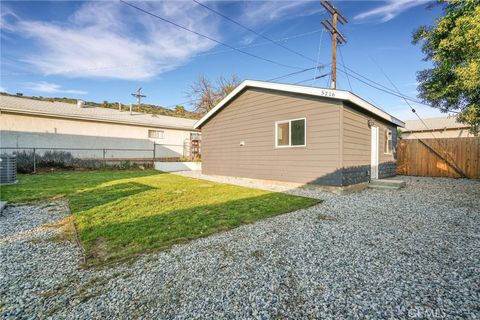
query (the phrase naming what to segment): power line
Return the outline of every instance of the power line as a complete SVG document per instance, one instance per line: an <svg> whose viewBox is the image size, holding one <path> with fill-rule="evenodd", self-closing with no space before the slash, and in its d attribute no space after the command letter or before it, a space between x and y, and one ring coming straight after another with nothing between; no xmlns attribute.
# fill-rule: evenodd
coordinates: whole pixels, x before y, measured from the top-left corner
<svg viewBox="0 0 480 320"><path fill-rule="evenodd" d="M326 30L322 29L322 31L320 37L318 49L317 53L317 57L316 64L317 68L315 68L314 77L314 79L317 75L318 67L320 59L321 48L323 37L324 31ZM314 82L314 80L312 83L313 86Z"/></svg>
<svg viewBox="0 0 480 320"><path fill-rule="evenodd" d="M318 67L316 67L306 68L306 69L290 73L283 75L270 79L269 79L265 81L273 81L288 77L299 74L315 69L321 69L325 67L327 65L322 65Z"/></svg>
<svg viewBox="0 0 480 320"><path fill-rule="evenodd" d="M345 67L344 59L343 56L342 52L341 47L339 47L339 51L341 60L342 61L342 65ZM346 74L347 80L351 91L353 92L353 90L351 84L350 79L348 74Z"/></svg>
<svg viewBox="0 0 480 320"><path fill-rule="evenodd" d="M410 101L419 104L434 108L441 109L427 104L423 102L411 97L400 93L400 94L395 93L392 89L388 87L373 80L372 80L365 76L348 67L344 64L342 64L343 67L347 70L348 70L354 74L376 85L376 86L370 84L362 80L348 72L344 70L342 70L338 69L347 75L359 81L372 87L387 93L392 94L396 96L401 98L405 98ZM384 89L385 90L383 90L377 87L380 87ZM454 112L456 111L451 111Z"/></svg>
<svg viewBox="0 0 480 320"><path fill-rule="evenodd" d="M346 70L347 70L368 81L389 91L393 92L394 91L390 88L367 77L346 66L343 62L342 65ZM404 96L408 99L413 102L424 104L419 101L407 96ZM353 77L352 75L347 72L343 72ZM354 78L358 80L358 78L355 78L354 76Z"/></svg>
<svg viewBox="0 0 480 320"><path fill-rule="evenodd" d="M170 105L171 106L166 106L165 108L171 109L179 105L182 106L186 104L192 104L202 99L193 99L191 100L182 102Z"/></svg>
<svg viewBox="0 0 480 320"><path fill-rule="evenodd" d="M287 40L294 39L304 36L309 35L323 31L325 30L321 29L317 29L319 30L315 30L286 37L272 40L274 42L282 42ZM237 49L241 49L257 47L273 43L270 41L264 41L266 42L262 42L254 44L238 47L237 48ZM203 53L196 55L197 56L211 55L223 53L233 51L231 50L218 50L218 51Z"/></svg>
<svg viewBox="0 0 480 320"><path fill-rule="evenodd" d="M372 61L380 70L390 83L395 89L399 94L401 94L400 90L398 88L393 82L391 79L379 64L371 57L370 57ZM405 102L410 108L411 110L422 123L427 129L427 130L431 130L429 127L416 111L411 105L405 97L403 97L403 98ZM432 130L431 133L434 138L436 138L436 136L434 134Z"/></svg>
<svg viewBox="0 0 480 320"><path fill-rule="evenodd" d="M221 17L245 29L266 40L271 42L284 49L288 51L304 58L311 61L315 62L316 61L307 56L286 46L276 42L268 37L246 26L235 20L204 4L196 0L191 0L194 2L212 12L213 12Z"/></svg>
<svg viewBox="0 0 480 320"><path fill-rule="evenodd" d="M387 112L382 108L381 108L377 102L373 99L370 97L365 97L369 100L371 100L369 101L373 103L372 104L383 111Z"/></svg>
<svg viewBox="0 0 480 320"><path fill-rule="evenodd" d="M400 94L393 91L387 87L386 87L382 85L377 86L370 83L346 71L339 68L338 70L363 83L371 87L383 92L403 99L403 98L412 102L423 105L433 108L440 109L433 106L431 106L420 101L414 99L408 96L406 96L400 93ZM363 76L363 78L364 78L373 83L377 84L378 83ZM455 111L451 111L454 112L455 114ZM386 89L383 88L388 88Z"/></svg>
<svg viewBox="0 0 480 320"><path fill-rule="evenodd" d="M446 158L450 157L451 158L451 162L453 163L455 167L454 169L462 176L464 175L462 171L458 171L458 167L455 160L440 143L433 131L420 116L407 100L404 96L403 98L404 100L411 110L427 129L431 134L433 136L434 140L442 150L444 153ZM398 88L387 74L379 64L370 56L370 58L372 61L380 70L390 83L395 89L400 94L401 94L400 90ZM417 137L421 142L422 140ZM425 141L423 143L426 145Z"/></svg>
<svg viewBox="0 0 480 320"><path fill-rule="evenodd" d="M348 23L347 19L340 12L330 1L326 0L322 0L320 3L323 7L332 17L332 21L326 19L321 21L321 23L325 28L325 29L331 33L332 39L332 57L331 84L332 89L336 89L337 81L337 74L336 69L337 62L336 55L337 47L337 43L341 44L347 42L345 38L342 33L338 30L337 26L337 22L341 23L342 25Z"/></svg>
<svg viewBox="0 0 480 320"><path fill-rule="evenodd" d="M270 59L261 57L259 56L237 48L206 35L200 33L178 24L174 22L155 14L137 6L123 0L119 0L123 3L133 8L146 14L161 20L183 30L187 31L196 35L207 39L211 41L229 48L254 58L267 62L280 66L293 69L301 69L301 68L284 64Z"/></svg>
<svg viewBox="0 0 480 320"><path fill-rule="evenodd" d="M294 83L295 85L310 81L315 80L322 78L323 78L329 75L331 73L325 73L327 74L323 74L319 76L317 76L313 78L311 78L297 82Z"/></svg>
<svg viewBox="0 0 480 320"><path fill-rule="evenodd" d="M327 88L332 86L331 85L332 74L330 72L329 76L326 81L326 86Z"/></svg>
<svg viewBox="0 0 480 320"><path fill-rule="evenodd" d="M61 73L69 73L86 71L105 70L111 69L130 68L134 68L140 66L146 66L160 64L164 62L151 62L125 65L107 66L92 67L88 68L62 70ZM301 37L325 31L322 29L319 29L307 32L293 35L291 36L272 40L278 42L286 41L291 39L295 39ZM213 55L225 53L235 51L231 49L226 50L216 50L218 51L200 53L193 56L193 57L197 57ZM269 41L238 47L235 48L240 49L244 49L257 47L267 45L272 43ZM2 73L2 76L14 76L36 74L38 73L34 72L16 72L14 73ZM2 57L13 61L18 63L18 60L6 57Z"/></svg>

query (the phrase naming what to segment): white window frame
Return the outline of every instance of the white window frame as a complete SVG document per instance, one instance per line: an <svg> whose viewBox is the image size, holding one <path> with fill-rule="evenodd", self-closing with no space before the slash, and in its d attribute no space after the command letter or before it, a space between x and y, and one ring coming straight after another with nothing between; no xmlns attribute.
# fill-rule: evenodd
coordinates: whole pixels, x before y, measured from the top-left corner
<svg viewBox="0 0 480 320"><path fill-rule="evenodd" d="M149 129L147 134L148 136L148 138L153 139L165 139L165 131L163 130L155 130ZM161 133L161 136L159 137L151 137L150 134L151 132L160 133Z"/></svg>
<svg viewBox="0 0 480 320"><path fill-rule="evenodd" d="M384 154L388 154L389 155L393 154L393 132L391 129L385 128L384 133L385 140L384 143ZM392 141L391 145L391 149L389 151L388 148L388 134L390 131L391 141Z"/></svg>
<svg viewBox="0 0 480 320"><path fill-rule="evenodd" d="M304 118L298 118L286 120L278 121L276 121L274 125L275 135L275 148L289 148L306 147L307 141L307 124L306 117L302 117ZM292 121L296 121L299 120L304 120L305 125L304 128L304 144L302 145L292 145L291 134L291 123ZM278 145L278 125L284 123L289 123L289 145Z"/></svg>

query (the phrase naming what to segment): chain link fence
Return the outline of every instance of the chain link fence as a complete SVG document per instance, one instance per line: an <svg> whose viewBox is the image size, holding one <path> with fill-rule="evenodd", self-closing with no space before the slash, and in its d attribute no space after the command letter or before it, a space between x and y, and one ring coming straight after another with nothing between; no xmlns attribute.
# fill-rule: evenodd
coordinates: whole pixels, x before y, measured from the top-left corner
<svg viewBox="0 0 480 320"><path fill-rule="evenodd" d="M148 168L153 167L155 161L183 161L190 160L193 156L190 149L190 145L185 144L181 145L153 144L151 149L106 148L75 148L41 147L0 147L0 153L13 154L17 154L17 170L21 173L35 173L42 170L59 169L91 169L114 168L124 169L133 168L141 166Z"/></svg>

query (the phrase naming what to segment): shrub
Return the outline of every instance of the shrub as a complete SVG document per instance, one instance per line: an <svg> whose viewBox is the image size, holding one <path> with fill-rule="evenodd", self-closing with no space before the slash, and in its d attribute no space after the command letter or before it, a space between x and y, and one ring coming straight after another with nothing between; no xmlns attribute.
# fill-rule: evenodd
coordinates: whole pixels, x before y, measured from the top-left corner
<svg viewBox="0 0 480 320"><path fill-rule="evenodd" d="M63 151L46 151L42 156L38 157L37 165L40 167L57 168L65 169L69 168L73 168L74 164L74 158L71 153Z"/></svg>
<svg viewBox="0 0 480 320"><path fill-rule="evenodd" d="M20 173L32 173L34 169L33 160L33 151L25 152L27 151L17 151L15 153L17 157L17 171Z"/></svg>
<svg viewBox="0 0 480 320"><path fill-rule="evenodd" d="M104 163L103 159L87 159L75 158L70 152L62 151L47 151L42 154L36 153L35 156L36 168L39 169L47 168L51 169L55 168L60 169L78 169L97 170L105 167L111 169L136 169L142 167L143 169L148 168L153 168L153 161L143 161L139 163L129 160L116 161L108 160ZM33 151L19 151L14 153L17 155L17 171L20 173L34 173L34 155Z"/></svg>

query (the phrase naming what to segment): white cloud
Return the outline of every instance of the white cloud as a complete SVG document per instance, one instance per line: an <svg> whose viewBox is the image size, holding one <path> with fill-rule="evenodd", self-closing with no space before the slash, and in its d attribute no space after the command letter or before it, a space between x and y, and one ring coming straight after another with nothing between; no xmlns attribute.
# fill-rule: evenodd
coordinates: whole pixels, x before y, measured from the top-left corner
<svg viewBox="0 0 480 320"><path fill-rule="evenodd" d="M370 18L374 19L379 17L381 22L386 22L396 17L396 16L409 9L429 2L426 0L388 0L382 5L373 9L363 12L355 16L353 20L365 20Z"/></svg>
<svg viewBox="0 0 480 320"><path fill-rule="evenodd" d="M4 30L33 39L38 47L21 59L32 65L46 75L62 75L70 77L97 77L136 80L151 78L185 63L197 53L206 51L215 46L213 42L180 29L147 15L119 2L86 2L66 22L58 23L16 19L2 24ZM194 3L183 1L177 2L158 2L134 3L145 9L201 33L218 38L218 21ZM2 16L2 23L6 20Z"/></svg>
<svg viewBox="0 0 480 320"><path fill-rule="evenodd" d="M43 81L39 82L29 82L25 84L27 89L28 89L39 92L50 93L62 93L75 94L82 95L87 94L87 92L79 90L65 89L60 86L60 85Z"/></svg>
<svg viewBox="0 0 480 320"><path fill-rule="evenodd" d="M216 43L173 26L130 7L118 1L85 2L64 21L59 22L30 20L24 20L8 8L2 8L2 37L24 37L30 39L31 46L24 56L19 56L18 60L33 66L35 70L45 75L57 75L88 78L94 77L130 80L146 80L176 68L187 63L194 57L208 51L217 45ZM133 2L133 4L188 28L221 41L221 32L227 32L224 24L230 24L221 18L191 1L153 1ZM253 28L266 25L271 22L289 18L314 14L322 10L316 1L300 1L248 1L239 4L238 15L231 17ZM244 38L245 44L254 40L255 36Z"/></svg>
<svg viewBox="0 0 480 320"><path fill-rule="evenodd" d="M0 87L0 92L7 92L7 89L5 87L1 86Z"/></svg>
<svg viewBox="0 0 480 320"><path fill-rule="evenodd" d="M244 8L240 12L238 19L248 26L254 26L263 24L283 18L292 18L302 16L307 16L319 13L323 10L319 3L315 1L307 1L303 0L291 1L280 1L246 1L244 4ZM307 10L306 10L308 6L312 6Z"/></svg>

